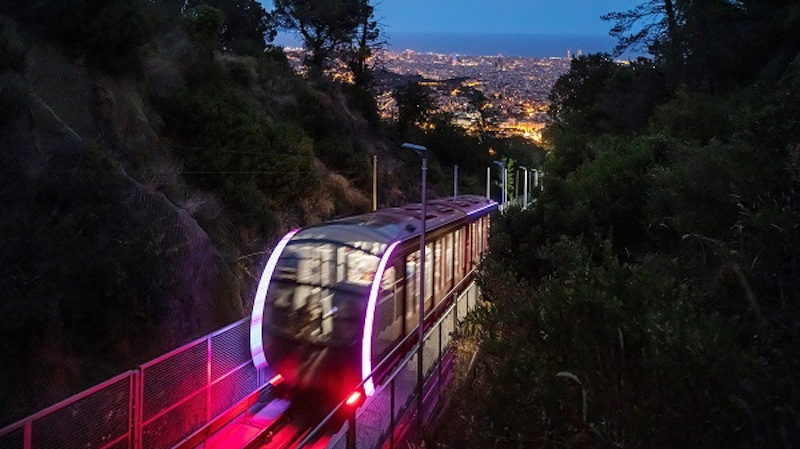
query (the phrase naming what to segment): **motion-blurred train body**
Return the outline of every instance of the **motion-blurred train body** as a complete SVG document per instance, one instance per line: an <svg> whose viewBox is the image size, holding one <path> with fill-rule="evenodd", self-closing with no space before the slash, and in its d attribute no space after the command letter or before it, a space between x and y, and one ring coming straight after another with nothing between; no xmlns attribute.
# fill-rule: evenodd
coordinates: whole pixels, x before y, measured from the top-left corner
<svg viewBox="0 0 800 449"><path fill-rule="evenodd" d="M368 379L369 374L407 336L417 330L419 321L419 252L422 217L419 203L331 221L288 233L273 250L262 275L255 298L251 321L251 354L257 368L269 367L283 378L291 389L322 394L328 398L341 399L366 378L364 389L369 396L380 378ZM427 205L425 264L425 314L429 321L469 282L467 278L487 247L490 214L497 209L497 203L479 196L465 195L456 197L430 200Z"/></svg>

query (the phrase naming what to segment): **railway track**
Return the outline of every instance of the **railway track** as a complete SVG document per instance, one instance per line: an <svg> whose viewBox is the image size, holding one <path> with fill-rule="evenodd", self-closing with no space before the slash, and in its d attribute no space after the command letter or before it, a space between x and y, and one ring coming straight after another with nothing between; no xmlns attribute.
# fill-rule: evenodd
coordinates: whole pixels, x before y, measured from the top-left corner
<svg viewBox="0 0 800 449"><path fill-rule="evenodd" d="M262 430L246 445L241 449L291 449L306 438L319 422L319 413L310 413L297 406L289 405L289 407L268 426ZM330 435L324 434L315 436L307 442L305 447L311 449L324 449L330 439Z"/></svg>

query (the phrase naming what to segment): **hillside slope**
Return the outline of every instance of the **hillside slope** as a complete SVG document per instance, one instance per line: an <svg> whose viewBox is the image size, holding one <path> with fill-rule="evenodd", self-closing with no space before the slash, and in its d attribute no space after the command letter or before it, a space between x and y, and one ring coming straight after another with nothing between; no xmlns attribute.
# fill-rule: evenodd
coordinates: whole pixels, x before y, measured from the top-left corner
<svg viewBox="0 0 800 449"><path fill-rule="evenodd" d="M278 56L253 57L202 53L178 25L157 33L141 51L141 62L133 72L113 73L67 52L23 21L0 16L0 165L4 174L0 179L0 291L0 427L243 316L249 308L255 282L275 239L287 228L314 223L331 216L367 211L370 154L382 154L382 202L401 201L388 144L349 103L348 95L334 85L311 84L295 76Z"/></svg>

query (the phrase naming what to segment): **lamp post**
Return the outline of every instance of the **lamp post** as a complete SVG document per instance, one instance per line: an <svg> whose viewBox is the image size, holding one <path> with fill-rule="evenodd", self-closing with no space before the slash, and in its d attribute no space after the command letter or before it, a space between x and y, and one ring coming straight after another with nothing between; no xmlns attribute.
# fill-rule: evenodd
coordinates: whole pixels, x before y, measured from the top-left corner
<svg viewBox="0 0 800 449"><path fill-rule="evenodd" d="M419 271L420 277L419 295L418 346L417 354L418 364L417 392L418 418L418 430L421 431L423 422L423 363L422 359L423 351L424 327L425 276L425 250L427 207L426 176L427 178L427 147L410 143L402 143L401 148L413 150L421 159L421 226L419 250L420 252L420 267Z"/></svg>
<svg viewBox="0 0 800 449"><path fill-rule="evenodd" d="M456 163L456 165L454 165L454 169L453 190L453 196L456 197L458 196L458 175L459 167Z"/></svg>
<svg viewBox="0 0 800 449"><path fill-rule="evenodd" d="M377 210L377 155L373 155L373 159L372 188L372 210L375 211Z"/></svg>
<svg viewBox="0 0 800 449"><path fill-rule="evenodd" d="M524 166L520 166L520 169L522 169L524 174L523 187L523 204L522 208L526 210L528 203L528 169Z"/></svg>
<svg viewBox="0 0 800 449"><path fill-rule="evenodd" d="M502 190L501 195L501 211L505 210L506 198L506 188L507 176L505 164L501 161L492 161L496 164L501 167L502 171L502 181L501 186Z"/></svg>
<svg viewBox="0 0 800 449"><path fill-rule="evenodd" d="M487 171L486 182L486 198L489 199L491 198L490 187L491 169L490 165L486 170Z"/></svg>

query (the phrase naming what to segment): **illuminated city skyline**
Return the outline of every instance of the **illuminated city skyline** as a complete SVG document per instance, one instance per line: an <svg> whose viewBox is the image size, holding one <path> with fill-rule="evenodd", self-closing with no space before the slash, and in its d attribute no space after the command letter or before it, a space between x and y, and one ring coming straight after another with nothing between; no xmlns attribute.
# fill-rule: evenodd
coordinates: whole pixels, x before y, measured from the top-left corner
<svg viewBox="0 0 800 449"><path fill-rule="evenodd" d="M381 115L385 119L393 119L397 113L392 93L397 84L416 78L433 92L438 113L449 114L453 123L472 132L489 131L505 137L519 136L536 141L541 140L541 131L546 124L550 90L558 77L569 69L570 62L567 57L535 58L496 56L460 56L453 54L429 53L409 51L400 52L384 51L380 56L380 64L384 72L404 77L389 83L378 79L376 95ZM472 99L477 91L485 97L485 114L481 115Z"/></svg>

